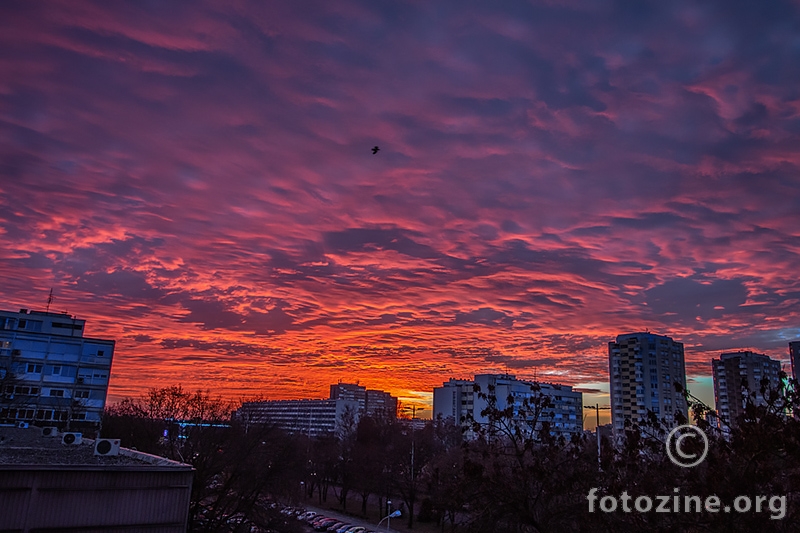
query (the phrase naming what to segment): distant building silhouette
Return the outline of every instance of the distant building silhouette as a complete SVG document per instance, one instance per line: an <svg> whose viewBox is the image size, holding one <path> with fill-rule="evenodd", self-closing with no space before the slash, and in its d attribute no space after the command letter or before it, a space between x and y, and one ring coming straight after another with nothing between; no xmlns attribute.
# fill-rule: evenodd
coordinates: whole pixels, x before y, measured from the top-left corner
<svg viewBox="0 0 800 533"><path fill-rule="evenodd" d="M797 374L798 370L797 365L800 365L800 340L789 343L789 348L790 356L792 371L792 378L797 380Z"/></svg>
<svg viewBox="0 0 800 533"><path fill-rule="evenodd" d="M354 400L342 399L333 400L329 399L302 399L300 400L283 400L246 402L235 412L235 417L247 424L269 424L287 432L304 434L310 437L316 437L337 432L346 421L347 413L351 414L353 423L357 422L360 414L358 402Z"/></svg>
<svg viewBox="0 0 800 533"><path fill-rule="evenodd" d="M531 399L539 395L547 396L553 402L554 407L546 409L539 421L550 423L551 434L568 436L583 432L582 411L582 393L572 390L571 386L515 379L515 375L503 374L479 374L472 380L451 379L433 391L433 418L449 418L461 425L468 413L476 423L487 424L489 419L480 413L486 408L487 403L475 390L477 386L482 393L489 393L493 390L499 410L508 408L508 397L513 398L516 406L520 405L524 399ZM515 416L519 416L518 408L514 410Z"/></svg>
<svg viewBox="0 0 800 533"><path fill-rule="evenodd" d="M367 416L376 417L387 417L394 420L397 416L398 402L397 398L384 391L378 390L369 390L362 386L357 384L340 383L330 385L330 399L346 399L353 400L358 402L360 411Z"/></svg>
<svg viewBox="0 0 800 533"><path fill-rule="evenodd" d="M630 334L618 335L615 342L609 342L609 361L611 409L613 430L616 438L624 434L625 424L642 422L646 419L648 411L652 412L668 426L674 426L678 412L688 418L688 408L684 397L675 387L676 381L685 391L686 383L684 352L683 344L667 336L653 334L648 332L639 332Z"/></svg>
<svg viewBox="0 0 800 533"><path fill-rule="evenodd" d="M22 310L18 312L0 310L0 423L18 423L63 428L68 424L99 424L106 400L115 341L83 337L85 322L67 314Z"/></svg>
<svg viewBox="0 0 800 533"><path fill-rule="evenodd" d="M357 422L361 416L386 417L395 420L397 415L397 399L384 391L368 390L364 387L356 384L339 383L330 386L330 399L275 400L267 401L245 402L236 413L237 417L245 423L260 424L271 424L285 431L305 434L314 437L337 432L347 420L347 416L352 416L352 422Z"/></svg>
<svg viewBox="0 0 800 533"><path fill-rule="evenodd" d="M718 359L712 361L716 409L723 422L735 427L738 418L743 414L748 393L751 394L756 405L762 405L766 402L760 391L762 380L768 380L769 388L776 388L780 386L779 374L781 370L781 363L763 354L755 353L751 351L723 352Z"/></svg>

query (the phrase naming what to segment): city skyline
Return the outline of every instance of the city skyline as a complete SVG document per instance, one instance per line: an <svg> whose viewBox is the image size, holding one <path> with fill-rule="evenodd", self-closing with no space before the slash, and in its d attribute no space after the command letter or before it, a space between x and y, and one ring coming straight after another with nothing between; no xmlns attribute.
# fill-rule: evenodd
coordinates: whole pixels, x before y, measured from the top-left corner
<svg viewBox="0 0 800 533"><path fill-rule="evenodd" d="M575 387L587 404L608 404L608 343L620 334L648 330L684 344L688 389L713 404L711 360L726 351L750 350L780 360L790 374L788 343L800 339L800 94L799 7L795 4L585 3L566 0L521 6L458 3L383 5L367 2L284 4L103 5L91 2L7 3L0 8L0 295L4 309L67 311L87 323L87 336L116 339L109 402L175 383L235 398L295 398L341 380L389 392L405 403L431 404L431 391L448 378L503 371Z"/></svg>

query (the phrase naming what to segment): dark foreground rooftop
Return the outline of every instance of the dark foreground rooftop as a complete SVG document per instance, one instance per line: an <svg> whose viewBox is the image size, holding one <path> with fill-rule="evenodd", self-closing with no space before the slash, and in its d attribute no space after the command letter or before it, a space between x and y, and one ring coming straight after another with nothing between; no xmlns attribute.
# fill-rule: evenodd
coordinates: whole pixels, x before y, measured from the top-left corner
<svg viewBox="0 0 800 533"><path fill-rule="evenodd" d="M0 427L0 531L31 533L50 531L80 531L86 533L104 533L144 531L152 533L186 533L193 472L192 466L120 447L118 455L94 455L94 440L84 439L79 443L64 443L61 436L46 436L41 428Z"/></svg>
<svg viewBox="0 0 800 533"><path fill-rule="evenodd" d="M85 439L79 444L64 444L60 435L52 437L44 436L41 428L0 427L0 467L31 466L49 468L64 466L97 467L103 468L126 467L153 467L185 469L191 469L191 466L164 458L120 447L119 455L101 456L94 455L94 439Z"/></svg>

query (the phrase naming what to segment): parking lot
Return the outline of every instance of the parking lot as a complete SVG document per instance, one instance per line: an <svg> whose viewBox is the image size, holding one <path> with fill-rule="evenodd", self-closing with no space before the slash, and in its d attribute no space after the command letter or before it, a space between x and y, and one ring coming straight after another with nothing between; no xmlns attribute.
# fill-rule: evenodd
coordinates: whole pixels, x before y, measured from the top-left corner
<svg viewBox="0 0 800 533"><path fill-rule="evenodd" d="M340 533L384 533L388 532L397 533L394 529L390 529L387 524L391 519L384 520L380 525L366 522L362 520L332 511L309 506L303 507L285 507L281 512L286 515L293 517L304 523L309 531L322 531ZM402 519L398 515L395 519Z"/></svg>

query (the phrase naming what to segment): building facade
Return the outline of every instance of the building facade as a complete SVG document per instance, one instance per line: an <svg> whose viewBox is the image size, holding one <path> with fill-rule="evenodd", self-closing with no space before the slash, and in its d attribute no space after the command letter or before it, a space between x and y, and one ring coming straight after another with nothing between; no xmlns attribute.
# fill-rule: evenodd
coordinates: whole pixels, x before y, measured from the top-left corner
<svg viewBox="0 0 800 533"><path fill-rule="evenodd" d="M800 365L800 340L789 343L789 348L790 356L792 371L792 378L797 381L797 376L798 370L797 365Z"/></svg>
<svg viewBox="0 0 800 533"><path fill-rule="evenodd" d="M366 415L374 417L389 417L396 420L397 412L397 399L384 391L370 390L357 384L338 383L330 386L330 399L277 400L250 402L244 403L237 413L238 417L246 423L263 424L271 424L278 428L289 432L304 433L311 437L316 437L337 432L345 425L358 422L360 417Z"/></svg>
<svg viewBox="0 0 800 533"><path fill-rule="evenodd" d="M781 362L764 355L748 351L722 353L719 359L712 360L714 387L716 407L723 428L727 426L734 426L739 418L744 412L748 395L756 405L762 405L766 402L760 391L762 379L768 380L770 388L777 389L780 385Z"/></svg>
<svg viewBox="0 0 800 533"><path fill-rule="evenodd" d="M542 411L539 422L548 422L553 435L566 437L583 432L582 413L582 394L565 385L519 380L515 376L506 374L482 374L474 376L474 380L451 379L433 391L434 403L433 418L449 418L458 423L463 423L470 418L480 424L489 424L488 418L480 413L488 406L487 399L481 397L481 393L487 394L493 393L497 401L496 408L505 409L509 406L508 399L512 398L515 406L513 411L519 422L525 422L524 417L529 415L519 409L524 400L535 401L537 397L544 396L550 399L553 406Z"/></svg>
<svg viewBox="0 0 800 533"><path fill-rule="evenodd" d="M68 424L99 424L106 400L115 343L111 340L84 337L85 322L67 314L22 310L18 312L0 310L0 423L24 423L63 428Z"/></svg>
<svg viewBox="0 0 800 533"><path fill-rule="evenodd" d="M616 341L609 342L609 358L610 390L612 422L615 438L624 434L626 422L637 423L646 420L648 411L652 412L669 427L675 425L678 412L688 419L688 406L682 393L677 391L675 384L680 384L682 391L686 389L684 350L683 344L667 336L639 332L617 336Z"/></svg>
<svg viewBox="0 0 800 533"><path fill-rule="evenodd" d="M474 413L474 401L475 395L474 390L475 382L472 380L466 380L450 378L448 382L444 382L442 387L434 388L433 393L433 418L434 420L441 416L444 419L450 419L457 423L464 422L466 415Z"/></svg>
<svg viewBox="0 0 800 533"><path fill-rule="evenodd" d="M358 402L360 412L365 415L376 418L381 418L396 419L397 415L398 403L398 399L385 391L377 390L370 390L357 384L340 383L330 385L330 400L342 399L351 400Z"/></svg>
<svg viewBox="0 0 800 533"><path fill-rule="evenodd" d="M337 433L344 424L357 423L360 415L359 403L355 400L341 399L325 399L279 400L269 401L245 402L235 415L247 424L270 424L280 429L288 432L305 434L312 438Z"/></svg>

